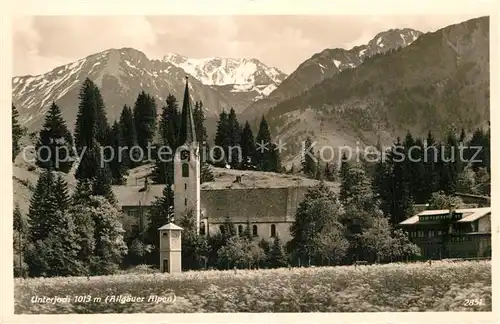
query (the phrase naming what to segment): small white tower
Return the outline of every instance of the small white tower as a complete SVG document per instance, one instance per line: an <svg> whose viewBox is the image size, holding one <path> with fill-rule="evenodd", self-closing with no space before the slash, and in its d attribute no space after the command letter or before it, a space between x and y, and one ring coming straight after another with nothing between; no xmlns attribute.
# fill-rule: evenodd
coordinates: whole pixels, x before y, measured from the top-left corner
<svg viewBox="0 0 500 324"><path fill-rule="evenodd" d="M160 245L159 249L160 255L160 272L174 273L178 273L182 271L181 244L181 236L182 228L172 223L168 223L158 229L160 237Z"/></svg>
<svg viewBox="0 0 500 324"><path fill-rule="evenodd" d="M186 82L181 115L181 120L178 140L179 148L176 150L174 160L174 219L179 220L189 212L194 219L197 233L199 234L200 222L200 158L199 145L196 138L195 127L189 92L188 77L186 77Z"/></svg>

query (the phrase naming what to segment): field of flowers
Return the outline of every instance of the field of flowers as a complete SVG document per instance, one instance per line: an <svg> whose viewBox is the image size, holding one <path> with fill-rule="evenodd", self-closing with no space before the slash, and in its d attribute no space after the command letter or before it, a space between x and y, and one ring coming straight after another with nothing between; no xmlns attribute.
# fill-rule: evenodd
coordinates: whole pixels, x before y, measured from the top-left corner
<svg viewBox="0 0 500 324"><path fill-rule="evenodd" d="M490 261L442 262L424 263L353 266L257 270L185 272L180 274L129 274L86 278L82 277L27 279L15 279L15 314L102 313L127 313L144 312L148 313L221 312L374 312L397 311L491 311L491 265ZM33 302L35 296L39 298L60 298L47 302Z"/></svg>

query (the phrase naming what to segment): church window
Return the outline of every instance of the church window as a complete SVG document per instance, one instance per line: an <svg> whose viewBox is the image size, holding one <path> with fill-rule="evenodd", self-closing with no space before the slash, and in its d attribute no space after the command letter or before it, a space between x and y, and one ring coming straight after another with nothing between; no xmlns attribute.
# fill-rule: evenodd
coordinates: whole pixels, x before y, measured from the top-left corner
<svg viewBox="0 0 500 324"><path fill-rule="evenodd" d="M187 198L186 197L184 202L186 207L187 205Z"/></svg>
<svg viewBox="0 0 500 324"><path fill-rule="evenodd" d="M275 224L271 224L271 237L275 237L276 235L276 226Z"/></svg>
<svg viewBox="0 0 500 324"><path fill-rule="evenodd" d="M253 237L254 236L258 236L258 234L257 225L253 225L252 230Z"/></svg>
<svg viewBox="0 0 500 324"><path fill-rule="evenodd" d="M189 177L189 167L188 163L182 163L182 177Z"/></svg>
<svg viewBox="0 0 500 324"><path fill-rule="evenodd" d="M225 226L221 225L219 227L220 232L223 234L224 234L224 227Z"/></svg>
<svg viewBox="0 0 500 324"><path fill-rule="evenodd" d="M205 235L206 233L205 228L205 224L203 221L200 225L200 235Z"/></svg>
<svg viewBox="0 0 500 324"><path fill-rule="evenodd" d="M238 225L238 233L240 236L243 232L243 226L242 225Z"/></svg>

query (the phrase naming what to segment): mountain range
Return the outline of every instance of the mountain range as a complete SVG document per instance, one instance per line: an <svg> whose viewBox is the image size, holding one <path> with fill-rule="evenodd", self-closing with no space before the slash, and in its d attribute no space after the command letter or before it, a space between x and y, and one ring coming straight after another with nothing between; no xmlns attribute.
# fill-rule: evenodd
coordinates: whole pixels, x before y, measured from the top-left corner
<svg viewBox="0 0 500 324"><path fill-rule="evenodd" d="M396 136L404 136L408 130L415 135L425 136L431 130L437 138L442 138L449 127L463 128L470 134L475 128L487 126L489 117L489 17L481 17L440 29L420 36L411 45L371 56L356 68L348 68L316 84L303 93L280 102L268 111L267 118L275 136L290 144L289 153L297 159L300 142L309 136L318 142L318 146L327 144L332 147L374 145L378 142L387 145L394 142ZM280 87L285 85L285 79Z"/></svg>
<svg viewBox="0 0 500 324"><path fill-rule="evenodd" d="M186 74L191 75L190 82L192 100L203 100L209 137L213 136L217 116L224 109L234 107L241 123L249 119L254 129L263 115L267 116L273 135L290 143L288 151L284 153L284 160L293 160L297 155L301 140L308 136L321 143L327 143L332 146L373 144L378 141L388 143L409 130L420 134L432 130L441 135L452 121L459 127L470 129L485 124L489 118L489 17L481 17L425 34L413 29L391 29L378 34L366 44L347 49L335 48L322 50L303 62L289 75L254 58L243 59L229 58L190 58L177 54L167 54L161 60L150 59L143 53L132 48L111 49L91 55L38 76L17 76L12 79L13 101L19 111L20 121L31 132L38 131L51 102L55 100L72 129L78 107L78 94L82 81L88 77L100 86L109 120L117 119L124 104L133 105L139 92L143 90L155 97L160 108L169 92L181 99Z"/></svg>
<svg viewBox="0 0 500 324"><path fill-rule="evenodd" d="M276 88L287 75L275 68L268 67L256 59L190 59L177 55L166 55L163 60L149 59L145 54L132 48L123 48L108 50L88 56L75 62L58 67L47 73L36 76L20 76L12 78L13 102L19 110L20 122L31 131L38 131L45 113L53 101L59 105L66 121L74 122L78 108L78 95L82 82L88 77L99 86L105 103L108 118L113 120L119 117L123 105L133 106L139 92L143 90L155 97L158 107L162 106L169 92L180 99L184 89L186 73L192 76L190 83L192 100L203 100L207 119L215 119L222 110L233 106L239 112L253 101L261 98ZM73 127L71 122L68 126Z"/></svg>
<svg viewBox="0 0 500 324"><path fill-rule="evenodd" d="M298 66L298 68L292 73L273 91L265 98L252 104L242 112L243 119L251 119L254 117L259 117L280 102L294 97L301 94L315 85L326 79L334 76L343 70L355 68L361 64L368 57L412 44L423 32L412 29L407 28L403 29L393 29L379 33L365 45L356 46L349 50L339 48L327 49L315 54Z"/></svg>

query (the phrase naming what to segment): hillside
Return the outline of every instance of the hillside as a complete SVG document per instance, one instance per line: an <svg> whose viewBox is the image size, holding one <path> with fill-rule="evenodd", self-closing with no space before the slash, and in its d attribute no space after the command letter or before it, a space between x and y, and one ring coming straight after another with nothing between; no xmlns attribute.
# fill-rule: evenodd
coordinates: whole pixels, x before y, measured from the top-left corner
<svg viewBox="0 0 500 324"><path fill-rule="evenodd" d="M73 128L78 108L78 95L82 82L88 77L100 87L106 107L108 117L111 121L118 117L124 104L133 106L138 94L143 90L155 97L159 108L163 105L169 92L180 100L184 89L186 74L194 74L190 82L192 100L203 100L207 120L214 119L222 109L234 106L238 111L247 106L257 98L267 95L286 76L274 68L270 68L259 62L236 60L223 71L230 76L242 76L242 71L248 74L241 79L248 83L232 86L229 90L226 84L210 82L189 65L167 60L150 60L143 52L130 48L108 50L88 56L72 63L58 67L47 73L36 76L17 76L12 79L13 101L19 112L21 124L27 127L29 132L38 131L45 114L53 100L58 104L69 127ZM203 66L205 70L210 71L208 67L211 60ZM215 77L221 74L211 73Z"/></svg>
<svg viewBox="0 0 500 324"><path fill-rule="evenodd" d="M422 33L413 29L406 28L404 29L393 29L379 33L365 45L356 46L349 50L339 48L331 49L326 49L319 53L314 54L312 57L300 64L296 70L291 74L273 91L266 97L252 104L242 112L242 118L249 120L267 113L270 108L285 100L298 96L308 89L324 80L333 76L347 69L357 68L366 58L398 48L408 46L418 38Z"/></svg>
<svg viewBox="0 0 500 324"><path fill-rule="evenodd" d="M367 58L361 65L354 69L346 69L333 77L326 79L299 96L282 102L269 111L268 118L275 134L293 147L288 153L297 154L299 142L309 135L320 143L332 146L354 145L375 145L378 139L387 144L398 135L402 136L407 131L422 135L431 130L438 136L443 134L448 126L453 123L468 130L484 125L489 119L489 18L482 17L438 30L421 36L409 46Z"/></svg>

